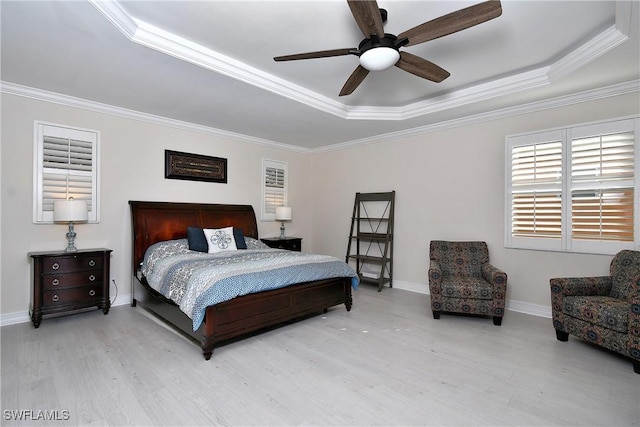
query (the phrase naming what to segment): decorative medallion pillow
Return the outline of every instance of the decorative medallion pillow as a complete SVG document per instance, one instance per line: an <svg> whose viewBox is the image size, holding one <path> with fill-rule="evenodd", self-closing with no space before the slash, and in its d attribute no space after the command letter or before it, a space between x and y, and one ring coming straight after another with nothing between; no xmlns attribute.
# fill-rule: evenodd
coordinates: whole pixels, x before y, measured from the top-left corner
<svg viewBox="0 0 640 427"><path fill-rule="evenodd" d="M187 237L189 246L189 250L201 252L209 252L209 247L208 240L204 233L203 228L192 226L187 228ZM237 228L233 227L233 233L235 244L237 249L247 249L247 245L241 228Z"/></svg>
<svg viewBox="0 0 640 427"><path fill-rule="evenodd" d="M225 227L227 228L213 229L204 229L204 233L208 244L208 253L214 253L224 251L228 251L237 250L233 231L233 227Z"/></svg>

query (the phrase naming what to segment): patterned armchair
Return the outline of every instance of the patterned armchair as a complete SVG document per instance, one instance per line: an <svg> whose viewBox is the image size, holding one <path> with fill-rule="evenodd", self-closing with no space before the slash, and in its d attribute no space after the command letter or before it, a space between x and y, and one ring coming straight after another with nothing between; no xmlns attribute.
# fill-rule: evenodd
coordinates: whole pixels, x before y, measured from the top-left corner
<svg viewBox="0 0 640 427"><path fill-rule="evenodd" d="M614 257L610 266L610 276L567 278L552 278L550 282L553 323L558 341L567 341L570 334L630 357L633 362L634 371L640 374L640 251L623 250Z"/></svg>
<svg viewBox="0 0 640 427"><path fill-rule="evenodd" d="M463 242L431 241L430 248L429 285L432 311L434 319L439 319L441 312L453 312L492 316L494 325L501 325L505 307L507 276L504 272L493 266L489 262L488 248L485 242Z"/></svg>

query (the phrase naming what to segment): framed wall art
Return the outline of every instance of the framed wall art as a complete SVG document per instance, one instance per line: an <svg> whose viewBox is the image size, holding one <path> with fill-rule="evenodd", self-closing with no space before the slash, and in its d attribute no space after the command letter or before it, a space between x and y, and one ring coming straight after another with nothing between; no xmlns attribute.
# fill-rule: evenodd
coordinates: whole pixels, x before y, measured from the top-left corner
<svg viewBox="0 0 640 427"><path fill-rule="evenodd" d="M170 179L176 179L202 181L222 183L227 183L227 158L222 158L169 150L165 150L165 178Z"/></svg>

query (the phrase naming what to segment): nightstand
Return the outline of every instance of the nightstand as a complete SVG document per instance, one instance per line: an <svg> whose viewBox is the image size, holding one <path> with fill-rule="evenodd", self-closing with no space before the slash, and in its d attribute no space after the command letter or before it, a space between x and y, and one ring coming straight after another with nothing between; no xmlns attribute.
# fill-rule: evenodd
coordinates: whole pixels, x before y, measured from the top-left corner
<svg viewBox="0 0 640 427"><path fill-rule="evenodd" d="M31 319L35 328L39 327L43 315L70 312L74 310L95 306L102 310L107 315L110 307L109 291L110 257L112 250L102 248L81 250L74 252L57 251L53 252L32 252L28 254L33 260L33 269L31 301Z"/></svg>
<svg viewBox="0 0 640 427"><path fill-rule="evenodd" d="M301 242L302 238L294 237L286 237L283 239L279 237L275 237L271 238L264 238L260 240L267 245L272 248L283 249L294 251L301 251Z"/></svg>

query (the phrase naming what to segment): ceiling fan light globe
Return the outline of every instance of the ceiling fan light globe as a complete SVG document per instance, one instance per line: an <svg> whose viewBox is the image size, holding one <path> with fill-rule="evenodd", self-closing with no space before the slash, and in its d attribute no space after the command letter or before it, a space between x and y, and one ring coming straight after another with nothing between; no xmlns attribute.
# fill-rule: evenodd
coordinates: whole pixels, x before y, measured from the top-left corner
<svg viewBox="0 0 640 427"><path fill-rule="evenodd" d="M399 60L400 56L398 50L388 47L376 47L368 50L361 54L359 58L360 65L370 71L382 71L394 65Z"/></svg>

